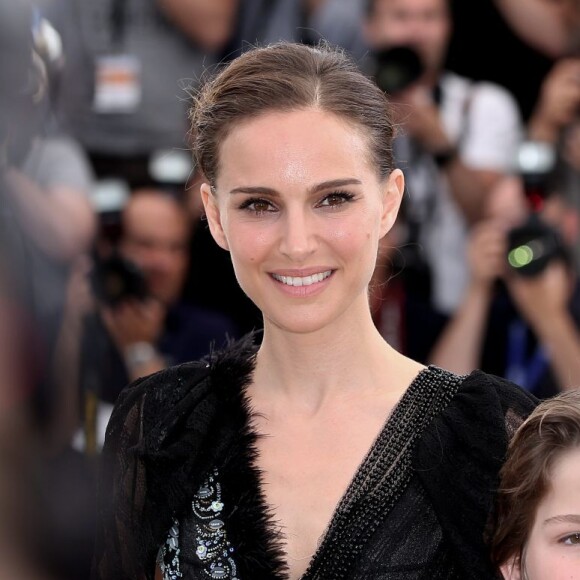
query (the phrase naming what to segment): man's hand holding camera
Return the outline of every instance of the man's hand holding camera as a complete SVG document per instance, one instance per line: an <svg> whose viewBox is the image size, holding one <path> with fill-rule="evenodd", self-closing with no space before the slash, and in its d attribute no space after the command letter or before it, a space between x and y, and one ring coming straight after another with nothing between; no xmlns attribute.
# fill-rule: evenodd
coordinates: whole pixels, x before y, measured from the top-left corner
<svg viewBox="0 0 580 580"><path fill-rule="evenodd" d="M471 275L471 280L462 303L442 334L431 355L431 362L459 373L469 372L480 366L484 337L494 293L494 284L499 279L503 280L519 314L535 333L539 341L547 351L560 388L565 389L580 382L580 336L570 311L569 306L574 287L574 274L566 262L560 257L553 257L544 268L532 275L525 275L510 266L507 258L509 246L510 225L504 221L494 218L483 221L472 230L467 249Z"/></svg>
<svg viewBox="0 0 580 580"><path fill-rule="evenodd" d="M539 336L547 336L557 320L569 317L568 306L573 288L573 280L570 270L562 260L554 260L540 273L531 277L525 277L514 274L509 275L505 278L509 292L520 313Z"/></svg>
<svg viewBox="0 0 580 580"><path fill-rule="evenodd" d="M482 221L473 228L468 245L468 258L471 271L471 282L473 286L490 291L496 279L502 276L506 268L505 256L507 247L506 238L506 228L502 223L495 220Z"/></svg>
<svg viewBox="0 0 580 580"><path fill-rule="evenodd" d="M392 96L391 100L396 106L397 122L404 126L405 132L417 141L428 152L434 155L450 151L453 145L446 133L441 120L439 109L431 97L430 92L425 86L416 84Z"/></svg>
<svg viewBox="0 0 580 580"><path fill-rule="evenodd" d="M487 283L489 288L495 279L500 278L504 281L516 308L520 315L530 327L548 353L551 364L556 374L560 388L564 389L578 382L580 378L580 336L569 308L574 288L574 274L569 265L560 257L555 256L540 271L530 275L524 275L511 268L506 260L507 232L504 226L493 220L483 224L474 231L471 240L469 254L472 271L472 285L481 286ZM477 332L483 333L483 326ZM487 295L491 301L491 291Z"/></svg>
<svg viewBox="0 0 580 580"><path fill-rule="evenodd" d="M101 306L101 315L104 323L119 352L123 355L131 380L157 371L165 367L165 362L154 346L157 342L162 333L166 314L166 307L160 302L152 297L143 300L135 299L127 299L113 306Z"/></svg>
<svg viewBox="0 0 580 580"><path fill-rule="evenodd" d="M580 338L576 324L571 315L568 308L573 286L571 273L562 260L554 260L542 272L531 278L525 278L515 275L508 277L508 289L519 311L533 329L547 352L561 389L576 388L580 377Z"/></svg>
<svg viewBox="0 0 580 580"><path fill-rule="evenodd" d="M510 267L506 257L508 249L508 227L501 221L491 218L475 226L470 237L468 248L468 257L471 270L471 282L472 286L490 289L498 278L503 280L520 314L537 333L541 334L542 329L551 324L555 317L568 316L568 306L573 288L573 275L566 263L561 259L556 258L550 261L547 266L535 275L522 275Z"/></svg>

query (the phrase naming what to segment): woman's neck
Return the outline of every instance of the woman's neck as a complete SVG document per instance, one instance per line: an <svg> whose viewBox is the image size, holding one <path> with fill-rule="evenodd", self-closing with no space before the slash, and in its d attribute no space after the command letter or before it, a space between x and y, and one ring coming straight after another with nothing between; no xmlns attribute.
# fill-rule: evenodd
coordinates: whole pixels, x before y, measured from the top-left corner
<svg viewBox="0 0 580 580"><path fill-rule="evenodd" d="M348 394L366 387L385 387L394 368L403 364L406 359L386 343L376 328L369 314L367 319L361 316L355 321L343 321L308 334L290 333L265 322L263 341L258 353L251 395L263 401L274 397L280 403L303 408L305 412L314 413L336 395Z"/></svg>

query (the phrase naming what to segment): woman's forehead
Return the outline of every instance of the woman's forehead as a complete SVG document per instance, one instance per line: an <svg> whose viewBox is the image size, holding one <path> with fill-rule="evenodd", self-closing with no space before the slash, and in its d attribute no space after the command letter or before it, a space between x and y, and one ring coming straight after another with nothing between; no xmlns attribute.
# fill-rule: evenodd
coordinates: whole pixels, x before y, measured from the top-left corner
<svg viewBox="0 0 580 580"><path fill-rule="evenodd" d="M277 111L269 112L244 122L234 127L222 143L219 153L219 175L227 180L234 175L250 177L269 174L283 178L307 178L320 172L326 173L333 167L337 170L359 173L370 169L368 161L371 157L367 140L357 127L332 113L315 108L302 110L283 112Z"/></svg>

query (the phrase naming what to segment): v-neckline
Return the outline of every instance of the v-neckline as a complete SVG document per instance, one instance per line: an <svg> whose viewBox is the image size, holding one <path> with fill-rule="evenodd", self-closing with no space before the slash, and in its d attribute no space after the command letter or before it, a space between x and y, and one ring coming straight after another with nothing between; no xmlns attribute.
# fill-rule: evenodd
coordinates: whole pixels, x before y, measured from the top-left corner
<svg viewBox="0 0 580 580"><path fill-rule="evenodd" d="M331 533L335 526L337 520L344 510L348 509L349 497L360 484L361 476L371 462L376 451L386 432L392 429L393 419L398 409L405 406L418 385L433 369L437 368L433 364L420 369L387 415L382 425L365 454L359 463L349 482L332 511L331 515L320 537L315 550L309 560L308 566L298 580L309 580L326 548ZM262 471L253 465L256 475L256 479L258 487L257 492L263 506L268 509L264 517L268 526L272 529L278 527L272 509L267 503L261 482ZM253 419L254 413L252 409L250 400L244 388L242 397L249 412L248 418L250 430L256 439L261 436L255 430ZM278 558L284 562L284 575L278 580L289 580L287 554L279 553ZM276 550L282 551L282 547L277 545Z"/></svg>

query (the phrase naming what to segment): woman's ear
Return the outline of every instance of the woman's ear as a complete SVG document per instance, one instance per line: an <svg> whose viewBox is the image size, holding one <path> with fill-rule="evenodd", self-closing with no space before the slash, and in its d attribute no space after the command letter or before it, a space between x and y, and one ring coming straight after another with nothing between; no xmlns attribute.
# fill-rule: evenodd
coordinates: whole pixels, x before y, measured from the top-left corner
<svg viewBox="0 0 580 580"><path fill-rule="evenodd" d="M221 215L216 198L209 184L203 183L200 188L204 209L212 236L218 245L223 249L229 251L229 245L224 231L222 226Z"/></svg>
<svg viewBox="0 0 580 580"><path fill-rule="evenodd" d="M390 174L385 182L383 193L383 210L381 218L381 237L384 237L392 228L396 220L399 211L403 196L405 183L403 172L399 169L394 169Z"/></svg>
<svg viewBox="0 0 580 580"><path fill-rule="evenodd" d="M509 560L500 567L500 570L504 579L505 580L521 580L523 577L521 571L520 558L516 556L512 556Z"/></svg>

